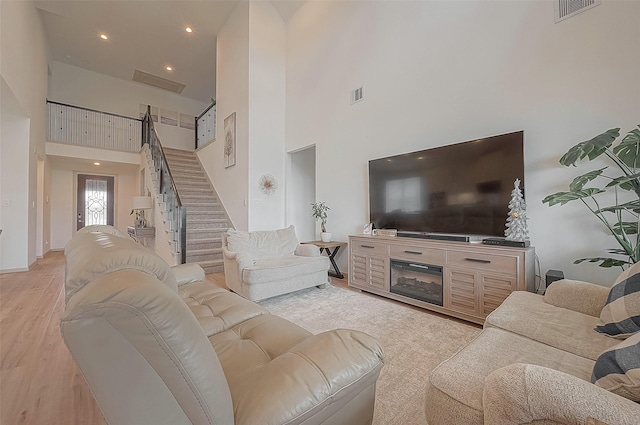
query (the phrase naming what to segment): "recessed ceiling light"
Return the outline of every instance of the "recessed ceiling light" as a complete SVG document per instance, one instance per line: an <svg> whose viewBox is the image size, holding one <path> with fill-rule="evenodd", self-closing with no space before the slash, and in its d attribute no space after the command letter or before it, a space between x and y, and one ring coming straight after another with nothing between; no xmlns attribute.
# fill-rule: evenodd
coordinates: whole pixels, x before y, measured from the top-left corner
<svg viewBox="0 0 640 425"><path fill-rule="evenodd" d="M189 26L188 25L185 29L186 32L188 33L192 33L193 31L193 29Z"/></svg>
<svg viewBox="0 0 640 425"><path fill-rule="evenodd" d="M97 166L101 165L101 163L99 162L94 162L93 164Z"/></svg>
<svg viewBox="0 0 640 425"><path fill-rule="evenodd" d="M173 67L171 66L167 66L164 68L168 71L173 71Z"/></svg>
<svg viewBox="0 0 640 425"><path fill-rule="evenodd" d="M102 33L100 34L100 38L104 40L108 40L108 36L106 34Z"/></svg>

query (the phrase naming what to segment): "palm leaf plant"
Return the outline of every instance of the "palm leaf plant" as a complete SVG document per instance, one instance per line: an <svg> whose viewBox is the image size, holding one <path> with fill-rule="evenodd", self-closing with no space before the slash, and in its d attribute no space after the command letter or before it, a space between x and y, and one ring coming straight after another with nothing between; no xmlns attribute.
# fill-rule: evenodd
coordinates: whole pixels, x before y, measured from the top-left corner
<svg viewBox="0 0 640 425"><path fill-rule="evenodd" d="M579 200L611 233L620 247L606 250L615 257L603 257L583 258L576 260L574 264L585 262L599 263L600 267L625 267L640 260L640 124L636 129L630 130L619 143L615 144L616 139L620 136L620 128L611 129L589 140L576 144L558 160L563 166L574 166L582 160L591 161L604 155L614 164L590 171L575 178L569 185L569 190L552 194L544 198L542 202L552 206L557 204L562 205ZM613 205L601 205L605 202L611 203L611 199L615 200Z"/></svg>

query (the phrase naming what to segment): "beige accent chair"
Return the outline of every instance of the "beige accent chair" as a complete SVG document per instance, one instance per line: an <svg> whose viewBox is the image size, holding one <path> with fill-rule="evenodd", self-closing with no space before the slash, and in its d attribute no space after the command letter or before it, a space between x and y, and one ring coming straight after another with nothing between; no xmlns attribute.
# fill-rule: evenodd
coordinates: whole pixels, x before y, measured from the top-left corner
<svg viewBox="0 0 640 425"><path fill-rule="evenodd" d="M198 265L190 264L171 268L157 255L128 238L102 232L81 232L66 245L66 309L60 325L63 339L86 380L108 423L112 425L181 425L372 424L376 382L383 364L383 350L373 338L358 331L336 330L314 335L294 324L271 314L260 306L204 280L204 273Z"/></svg>
<svg viewBox="0 0 640 425"><path fill-rule="evenodd" d="M622 341L595 332L594 327L601 323L599 317L607 299L609 288L579 281L561 280L550 285L544 296L522 291L513 292L500 306L486 318L483 332L459 352L435 368L429 376L425 410L429 425L489 424L493 425L530 424L587 424L636 425L640 423L640 405L595 385L590 380L596 359L605 350L617 345ZM640 262L622 274L616 283L639 271Z"/></svg>
<svg viewBox="0 0 640 425"><path fill-rule="evenodd" d="M258 231L248 232L229 229L223 237L223 258L226 284L229 289L250 300L257 301L315 286L323 287L328 281L329 258L321 255L318 247L310 244L299 244L293 225L288 228L270 231Z"/></svg>

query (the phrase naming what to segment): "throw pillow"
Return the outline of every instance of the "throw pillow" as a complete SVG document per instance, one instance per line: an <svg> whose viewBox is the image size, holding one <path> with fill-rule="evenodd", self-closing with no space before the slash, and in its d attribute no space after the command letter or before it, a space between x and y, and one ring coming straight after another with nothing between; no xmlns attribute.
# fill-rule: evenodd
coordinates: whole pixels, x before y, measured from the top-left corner
<svg viewBox="0 0 640 425"><path fill-rule="evenodd" d="M601 313L600 318L604 324L596 326L595 330L617 338L625 338L633 333L640 331L640 273L636 273L616 284L611 288L607 301Z"/></svg>
<svg viewBox="0 0 640 425"><path fill-rule="evenodd" d="M617 345L606 350L599 356L595 363L591 381L598 386L626 398L636 402L640 402L640 333L639 331Z"/></svg>

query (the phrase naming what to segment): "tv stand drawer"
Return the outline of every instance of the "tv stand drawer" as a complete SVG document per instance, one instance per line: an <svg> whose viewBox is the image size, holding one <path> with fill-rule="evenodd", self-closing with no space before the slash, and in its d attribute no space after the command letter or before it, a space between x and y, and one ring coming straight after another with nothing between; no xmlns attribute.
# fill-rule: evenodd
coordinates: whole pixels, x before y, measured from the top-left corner
<svg viewBox="0 0 640 425"><path fill-rule="evenodd" d="M381 256L388 256L387 244L385 243L375 242L367 240L362 241L354 241L352 245L350 245L352 252L357 253L368 255Z"/></svg>
<svg viewBox="0 0 640 425"><path fill-rule="evenodd" d="M478 270L488 271L512 274L516 274L518 270L518 258L514 256L507 256L474 252L454 251L449 250L447 253L447 265L471 268Z"/></svg>
<svg viewBox="0 0 640 425"><path fill-rule="evenodd" d="M423 246L411 245L390 245L389 250L390 258L395 259L399 259L435 265L444 265L445 259L445 251L437 249L427 248Z"/></svg>

